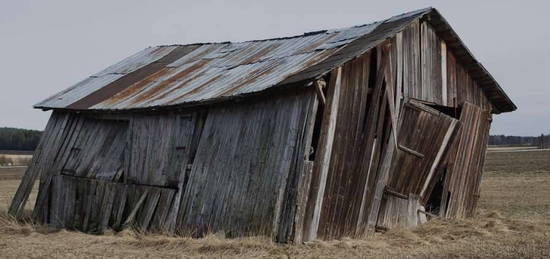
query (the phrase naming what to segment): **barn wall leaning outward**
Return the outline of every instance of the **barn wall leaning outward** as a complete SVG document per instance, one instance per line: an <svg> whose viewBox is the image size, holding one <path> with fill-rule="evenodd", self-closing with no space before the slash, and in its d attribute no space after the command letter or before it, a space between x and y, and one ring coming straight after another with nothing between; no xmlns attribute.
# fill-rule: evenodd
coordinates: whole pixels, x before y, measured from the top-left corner
<svg viewBox="0 0 550 259"><path fill-rule="evenodd" d="M407 175L407 160L402 160L403 152L397 151L398 168L392 169L392 174L400 174L399 178L390 175L387 185L388 193L400 194L402 198L410 198L412 194L417 197L420 206L434 206L428 203L433 189L444 188L439 211L433 211L446 218L463 217L473 215L479 194L479 183L481 176L490 124L490 114L494 110L483 90L468 71L468 66L460 63L455 57L455 49L447 44L437 33L428 20L420 19L412 22L409 26L389 40L391 44L390 64L392 64L394 74L387 78L396 80L395 85L397 114L410 117L406 111L407 103L413 101L436 108L431 110L447 113L439 116L456 125L451 128L432 123L425 124L432 132L426 131L425 137L436 132L440 135L433 138L443 141L441 145L432 140L430 148L417 146L423 142L410 142L415 136L409 132L419 131L426 122L426 114L409 123L417 123L416 127L400 130L401 124L411 119L400 120L398 124L398 140L407 137L402 141L409 142L413 150L421 151L424 156L431 152L434 154L416 161L416 166L426 164L426 160L437 153L437 159L427 164L429 169L415 170L414 177ZM397 200L399 195L385 195L377 225L383 228L412 225L408 222L399 222L399 212L387 210L392 208L407 212L407 202L396 205L386 206L389 200ZM425 173L429 175L430 182L422 182ZM438 186L437 179L444 179L443 187ZM407 155L406 159L416 159ZM402 188L398 186L405 183Z"/></svg>
<svg viewBox="0 0 550 259"><path fill-rule="evenodd" d="M473 216L479 197L479 186L481 179L487 145L490 126L492 120L490 113L473 104L465 103L460 118L461 126L461 130L453 144L452 149L447 158L446 167L447 176L445 180L442 199L442 207L440 211L440 215L447 218L464 217Z"/></svg>
<svg viewBox="0 0 550 259"><path fill-rule="evenodd" d="M15 215L20 215L35 179L40 178L39 192L34 213L35 219L43 223L99 234L106 228L120 229L132 225L146 231L160 231L197 236L210 232L224 231L227 235L234 236L264 234L286 242L293 231L296 212L297 188L306 169L313 124L305 123L314 121L317 99L310 89L235 103L227 103L187 112L171 112L151 114L81 114L55 111L52 115L33 161L24 178L10 210Z"/></svg>
<svg viewBox="0 0 550 259"><path fill-rule="evenodd" d="M409 227L414 226L437 214L447 218L473 216L479 192L479 185L490 123L488 119L492 108L483 91L472 78L465 66L456 61L452 50L427 21L417 19L401 32L370 51L346 63L331 72L318 149L315 158L304 223L302 230L303 240L340 238L346 236L361 236L380 230L396 227Z"/></svg>
<svg viewBox="0 0 550 259"><path fill-rule="evenodd" d="M384 165L391 162L392 151L387 152L393 144L391 124L396 115L394 90L385 84L393 84L392 80L385 81L386 74L391 74L387 47L374 49L334 70L330 74L330 81L328 85L328 95L324 113L318 149L315 158L309 198L307 202L306 219L303 230L305 240L339 238L345 236L361 236L374 231L377 214L380 198L380 190L383 190L383 180L387 172Z"/></svg>

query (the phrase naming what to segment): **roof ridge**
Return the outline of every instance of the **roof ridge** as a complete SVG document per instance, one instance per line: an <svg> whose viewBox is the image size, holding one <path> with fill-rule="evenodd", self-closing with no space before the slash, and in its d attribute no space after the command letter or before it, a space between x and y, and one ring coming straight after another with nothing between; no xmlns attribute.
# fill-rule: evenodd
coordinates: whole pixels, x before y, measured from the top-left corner
<svg viewBox="0 0 550 259"><path fill-rule="evenodd" d="M350 29L373 25L378 23L382 23L396 19L406 16L412 15L417 13L421 13L429 11L436 9L432 7L426 7L428 8L423 8L412 11L407 12L397 15L395 15L386 19L378 20L368 23L339 28L327 29L323 29L312 31L302 33L298 35L278 37L251 40L239 41L231 42L233 41L213 42L198 42L186 44L167 44L157 45L153 47L163 47L186 46L190 46L197 45L201 46L203 45L226 44L234 44L254 42L258 42L278 40L284 40L296 38L305 37L321 34L328 33L333 33Z"/></svg>

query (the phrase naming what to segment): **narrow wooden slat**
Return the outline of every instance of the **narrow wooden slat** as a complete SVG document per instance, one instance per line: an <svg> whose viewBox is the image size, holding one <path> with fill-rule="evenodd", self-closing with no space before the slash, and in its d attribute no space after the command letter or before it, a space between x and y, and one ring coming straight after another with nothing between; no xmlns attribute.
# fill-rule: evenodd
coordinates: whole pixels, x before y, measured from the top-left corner
<svg viewBox="0 0 550 259"><path fill-rule="evenodd" d="M396 92L395 99L396 115L398 119L400 111L404 95L403 82L403 72L404 74L403 68L404 64L403 41L403 32L399 32L396 36L396 72L395 70L396 76Z"/></svg>
<svg viewBox="0 0 550 259"><path fill-rule="evenodd" d="M397 145L397 147L401 150L406 152L419 158L424 158L424 154L421 153L414 150L403 145Z"/></svg>
<svg viewBox="0 0 550 259"><path fill-rule="evenodd" d="M149 191L148 197L145 203L144 203L142 211L140 216L138 220L138 227L143 231L147 231L154 213L155 213L160 196L160 189L156 188L150 188Z"/></svg>
<svg viewBox="0 0 550 259"><path fill-rule="evenodd" d="M381 213L380 211L383 195L384 190L389 177L390 171L392 167L392 162L394 158L396 150L394 145L389 145L385 152L380 174L377 176L373 193L373 201L370 206L368 210L368 217L366 227L362 232L365 234L373 233L377 224L379 216ZM390 136L390 143L393 143L395 137L393 133Z"/></svg>
<svg viewBox="0 0 550 259"><path fill-rule="evenodd" d="M396 72L393 70L393 66L390 61L392 60L390 55L387 54L382 57L386 60L387 64L382 64L382 68L383 68L385 72L384 79L389 79L386 82L386 93L391 120L391 126L394 133L395 131L398 136L397 125L398 117L398 113L399 107L396 107L395 100L394 86L393 84L392 75ZM386 47L383 51L388 54L389 50ZM397 145L397 141L393 144Z"/></svg>
<svg viewBox="0 0 550 259"><path fill-rule="evenodd" d="M80 212L82 220L81 223L81 231L86 232L89 230L89 226L91 213L91 209L93 208L93 205L96 186L93 182L89 183L82 181L81 183L83 190L83 194L81 211Z"/></svg>
<svg viewBox="0 0 550 259"><path fill-rule="evenodd" d="M114 203L111 218L111 226L116 230L120 230L124 221L123 216L124 210L126 206L128 194L128 186L126 185L115 185L117 199L115 199L116 202Z"/></svg>
<svg viewBox="0 0 550 259"><path fill-rule="evenodd" d="M441 77L442 85L441 83L442 96L442 100L441 104L444 106L448 106L448 93L447 72L448 74L447 65L447 47L445 41L441 41Z"/></svg>
<svg viewBox="0 0 550 259"><path fill-rule="evenodd" d="M315 180L317 181L312 187L312 194L309 199L311 204L308 209L311 213L310 215L306 215L309 224L307 224L304 236L304 241L312 240L316 238L317 234L324 195L325 188L330 164L330 160L337 118L337 111L339 103L340 88L342 73L342 68L338 68L331 74L331 81L329 85L328 105L323 121L326 125L322 128L327 130L321 133L320 151L318 151L317 166L314 170L318 172Z"/></svg>
<svg viewBox="0 0 550 259"><path fill-rule="evenodd" d="M117 197L115 196L116 192L115 185L117 185L113 183L109 183L105 185L105 186L103 199L101 207L101 218L99 219L100 223L99 224L98 231L99 233L103 233L103 231L109 227L109 223L115 202L114 201L116 197L116 199L120 199L123 197Z"/></svg>
<svg viewBox="0 0 550 259"><path fill-rule="evenodd" d="M409 197L409 196L395 191L390 189L391 188L386 187L384 190L384 194L392 195L393 196L404 199L408 199Z"/></svg>
<svg viewBox="0 0 550 259"><path fill-rule="evenodd" d="M307 197L309 190L309 186L311 182L312 172L313 172L314 164L312 161L306 161L304 165L304 171L299 188L297 203L298 209L297 207L296 217L295 232L293 242L300 244L303 240L305 215L306 211L307 201Z"/></svg>
<svg viewBox="0 0 550 259"><path fill-rule="evenodd" d="M121 229L123 229L127 227L134 222L135 218L136 217L139 210L143 204L148 195L148 191L146 189L140 196L136 203L133 207L128 216L121 226Z"/></svg>

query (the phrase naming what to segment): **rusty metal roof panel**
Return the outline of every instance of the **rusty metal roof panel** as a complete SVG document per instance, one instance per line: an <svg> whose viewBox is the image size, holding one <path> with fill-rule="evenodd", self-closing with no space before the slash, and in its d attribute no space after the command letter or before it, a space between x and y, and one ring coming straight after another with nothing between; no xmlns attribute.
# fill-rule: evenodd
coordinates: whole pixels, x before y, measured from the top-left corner
<svg viewBox="0 0 550 259"><path fill-rule="evenodd" d="M174 45L169 47L150 47L143 50L125 59L118 63L108 67L102 71L93 75L94 76L102 76L108 74L127 74L140 68L152 62L156 61L170 52L176 48Z"/></svg>
<svg viewBox="0 0 550 259"><path fill-rule="evenodd" d="M168 65L168 67L178 67L183 65L189 63L202 59L215 59L220 58L226 55L225 53L222 53L222 51L229 43L224 44L205 44L200 46L194 50L190 53L176 60Z"/></svg>
<svg viewBox="0 0 550 259"><path fill-rule="evenodd" d="M308 63L320 60L329 55L336 50L330 50L323 52L312 52L290 56L285 58L271 59L236 66L230 69L224 66L211 65L208 60L197 60L180 66L167 69L157 78L150 78L144 85L131 87L124 91L90 108L93 109L128 109L178 104L184 102L194 102L216 98L262 91L271 86L275 85L290 74L298 72L308 65Z"/></svg>
<svg viewBox="0 0 550 259"><path fill-rule="evenodd" d="M176 47L149 47L129 57L114 65L110 66L103 70L81 81L69 88L35 105L40 107L59 108L64 108L79 99L84 97L124 76L129 73L157 60L175 48Z"/></svg>
<svg viewBox="0 0 550 259"><path fill-rule="evenodd" d="M307 33L303 35L292 37L233 43L227 42L184 45L160 46L146 49L98 73L68 89L51 97L35 106L36 108L55 109L94 110L114 110L143 109L208 101L260 92L275 86L315 78L327 72L346 61L367 51L400 30L411 21L429 13L434 9L424 9L401 15L379 22L342 29Z"/></svg>
<svg viewBox="0 0 550 259"><path fill-rule="evenodd" d="M86 96L112 82L124 76L123 74L108 74L101 76L92 76L83 80L71 87L35 105L35 107L60 108L64 108L75 102L77 100Z"/></svg>

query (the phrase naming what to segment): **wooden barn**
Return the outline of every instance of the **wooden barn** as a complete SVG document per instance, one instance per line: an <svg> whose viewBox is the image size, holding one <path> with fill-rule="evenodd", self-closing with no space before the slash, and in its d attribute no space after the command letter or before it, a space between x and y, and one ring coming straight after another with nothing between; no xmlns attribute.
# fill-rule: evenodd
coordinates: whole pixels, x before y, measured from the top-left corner
<svg viewBox="0 0 550 259"><path fill-rule="evenodd" d="M37 222L92 233L101 233L108 228L118 230L132 225L143 231L199 236L209 232L223 232L227 236L266 235L281 243L363 236L395 227L412 227L433 217L450 218L469 217L475 212L492 114L514 111L516 107L494 79L472 55L443 17L433 7L396 16L379 22L342 29L311 32L299 36L234 43L228 42L150 47L37 104L35 108L53 111L32 161L11 204L10 213L20 216L37 179L39 188L32 216Z"/></svg>

